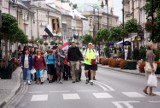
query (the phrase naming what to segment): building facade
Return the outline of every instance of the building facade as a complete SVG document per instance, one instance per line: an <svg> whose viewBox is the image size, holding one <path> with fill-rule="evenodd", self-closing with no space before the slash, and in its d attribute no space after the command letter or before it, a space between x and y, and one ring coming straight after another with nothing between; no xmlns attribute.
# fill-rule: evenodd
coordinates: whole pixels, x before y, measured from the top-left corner
<svg viewBox="0 0 160 108"><path fill-rule="evenodd" d="M118 26L119 22L119 20L118 16L116 16L112 14L107 13L100 9L99 10L89 11L84 11L83 14L87 19L88 17L89 25L89 34L93 36L95 36L96 32L95 34L93 31L97 32L99 29L104 28L109 28L113 27Z"/></svg>
<svg viewBox="0 0 160 108"><path fill-rule="evenodd" d="M131 19L133 18L137 20L139 25L140 25L144 33L144 36L138 36L138 35L134 33L129 36L133 39L130 40L132 45L132 51L134 48L134 46L139 46L137 47L145 46L148 41L149 35L149 33L145 31L144 27L145 28L146 17L145 10L142 8L145 6L146 0L124 0L124 14L125 22L126 22Z"/></svg>

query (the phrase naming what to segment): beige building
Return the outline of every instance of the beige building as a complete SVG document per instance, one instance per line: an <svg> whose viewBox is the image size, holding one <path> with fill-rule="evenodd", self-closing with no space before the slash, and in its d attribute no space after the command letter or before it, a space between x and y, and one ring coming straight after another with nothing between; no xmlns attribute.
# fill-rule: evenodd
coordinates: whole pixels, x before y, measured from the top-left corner
<svg viewBox="0 0 160 108"><path fill-rule="evenodd" d="M148 41L148 39L149 33L146 32L144 28L145 28L146 17L145 10L143 8L145 5L146 0L124 0L124 12L125 22L133 18L137 19L139 25L141 25L142 29L143 31L144 29L144 36L138 36L136 32L136 35L135 33L130 35L130 37L133 39L128 39L131 41L132 45L132 49L134 48L133 46L138 46L138 47L146 45L146 44Z"/></svg>
<svg viewBox="0 0 160 108"><path fill-rule="evenodd" d="M96 12L92 11L84 11L83 14L87 19L88 17L89 25L89 34L93 36L94 35L95 35L93 32L94 29L96 33L99 29L104 28L110 28L116 26L118 26L119 22L118 16L116 16L112 14L107 13L100 9L99 11L97 10L94 11Z"/></svg>

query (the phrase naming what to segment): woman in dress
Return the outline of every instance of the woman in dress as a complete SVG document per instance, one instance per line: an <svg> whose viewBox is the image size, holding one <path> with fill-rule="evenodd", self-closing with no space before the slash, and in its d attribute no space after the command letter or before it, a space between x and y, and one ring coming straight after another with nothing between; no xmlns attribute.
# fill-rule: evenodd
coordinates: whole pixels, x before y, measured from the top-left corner
<svg viewBox="0 0 160 108"><path fill-rule="evenodd" d="M149 71L145 70L145 72L147 77L147 79L150 74L155 74L155 70L156 71L154 67L154 64L153 64L155 61L154 62L155 58L155 54L153 52L154 46L153 48L153 43L149 42L147 46L146 59L146 60L150 65L152 69L152 71ZM144 93L149 95L151 96L155 96L157 95L153 93L153 87L146 86L143 91Z"/></svg>
<svg viewBox="0 0 160 108"><path fill-rule="evenodd" d="M46 65L45 60L43 55L41 55L41 51L39 50L37 50L37 54L34 59L34 67L36 71L36 76L37 80L36 78L36 83L39 83L39 79L41 84L43 84L43 74L44 70L46 67Z"/></svg>

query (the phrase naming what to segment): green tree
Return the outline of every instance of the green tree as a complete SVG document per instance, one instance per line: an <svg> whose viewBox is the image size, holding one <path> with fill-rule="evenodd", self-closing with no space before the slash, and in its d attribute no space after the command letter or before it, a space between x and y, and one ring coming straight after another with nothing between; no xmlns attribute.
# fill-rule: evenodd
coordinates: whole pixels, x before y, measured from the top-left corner
<svg viewBox="0 0 160 108"><path fill-rule="evenodd" d="M153 32L154 34L152 35L151 33L150 38L153 42L160 42L160 0L150 0L146 0L146 4L145 4L144 8L146 12L148 21L146 22L145 26L146 30L150 32L150 33ZM150 17L152 18L152 13L154 13L157 15L153 17L155 18L153 19L150 19ZM152 6L152 1L153 1L153 5Z"/></svg>
<svg viewBox="0 0 160 108"><path fill-rule="evenodd" d="M87 35L87 34L83 36L82 42L85 44L87 44L93 41L93 39L91 35Z"/></svg>
<svg viewBox="0 0 160 108"><path fill-rule="evenodd" d="M5 42L5 59L6 63L5 66L8 66L8 61L9 57L8 52L8 43L11 39L12 40L18 29L18 24L16 18L8 14L3 13L2 16L2 27L0 28L1 34L2 41L3 39Z"/></svg>
<svg viewBox="0 0 160 108"><path fill-rule="evenodd" d="M122 36L121 37L122 32L122 28L119 26L115 27L112 27L110 30L110 40L115 41L121 40Z"/></svg>
<svg viewBox="0 0 160 108"><path fill-rule="evenodd" d="M125 24L125 30L129 33L139 32L138 31L138 24L136 19L130 19L132 20L128 20Z"/></svg>
<svg viewBox="0 0 160 108"><path fill-rule="evenodd" d="M51 41L50 44L51 45L55 45L57 43L55 41Z"/></svg>

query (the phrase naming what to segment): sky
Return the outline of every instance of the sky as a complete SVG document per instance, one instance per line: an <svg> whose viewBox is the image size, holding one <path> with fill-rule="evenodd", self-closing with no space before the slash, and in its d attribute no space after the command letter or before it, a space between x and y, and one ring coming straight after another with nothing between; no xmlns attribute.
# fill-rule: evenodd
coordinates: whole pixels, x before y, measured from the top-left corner
<svg viewBox="0 0 160 108"><path fill-rule="evenodd" d="M122 21L122 10L121 12L122 8L122 0L114 0L114 15L118 16L120 21ZM74 3L83 5L84 3L84 1L87 1L89 3L94 3L92 4L97 3L98 0L70 0L71 1ZM53 0L46 0L47 2L51 1L55 1Z"/></svg>

